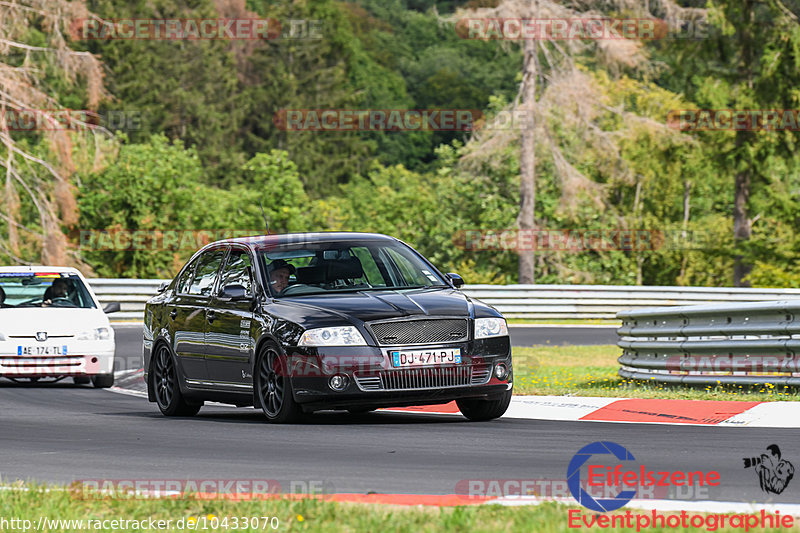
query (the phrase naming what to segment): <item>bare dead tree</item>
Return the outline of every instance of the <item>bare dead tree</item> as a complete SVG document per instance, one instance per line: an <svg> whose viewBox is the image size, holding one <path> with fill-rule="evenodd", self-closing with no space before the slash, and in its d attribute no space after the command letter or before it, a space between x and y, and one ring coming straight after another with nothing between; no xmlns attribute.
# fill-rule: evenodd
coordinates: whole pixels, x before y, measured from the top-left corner
<svg viewBox="0 0 800 533"><path fill-rule="evenodd" d="M100 156L97 135L110 136L109 132L95 125L90 117L64 109L51 88L49 77L55 75L70 85L81 84L89 108L93 109L108 96L104 88L102 64L89 52L73 50L68 43L69 32L76 22L91 16L82 1L50 0L1 0L0 5L0 145L4 149L0 156L0 165L5 171L2 217L6 231L5 239L0 239L0 250L15 262L30 263L33 255L38 255L42 263L59 265L80 263L78 256L68 250L67 239L62 228L74 227L79 218L74 186L70 179L76 168L73 154L76 149L94 149L97 164ZM33 205L36 228L22 225L27 215L21 211L23 205ZM28 43L34 30L44 33L47 41L45 46L35 46ZM23 116L27 120L24 128L18 127Z"/></svg>
<svg viewBox="0 0 800 533"><path fill-rule="evenodd" d="M578 193L590 192L600 204L603 188L584 175L568 161L548 127L549 118L560 112L560 118L608 148L611 155L620 153L613 138L592 123L592 111L605 107L589 76L577 67L575 59L579 54L594 53L601 65L613 73L623 68L633 69L649 67L648 59L640 40L620 38L591 41L576 39L559 40L542 38L522 40L523 56L522 79L517 97L510 107L513 112L522 111L526 119L519 135L513 131L500 131L487 127L483 133L477 133L468 146L464 158L466 163L506 146L512 138L518 138L520 150L520 210L516 224L523 231L535 228L536 145L541 143L550 155L561 183L562 203L568 208L574 207ZM638 0L504 0L496 7L458 11L450 20L457 23L470 19L537 19L588 20L607 17L606 12L629 13L631 17L657 17L662 24L674 28L683 21L704 19L706 10L681 7L671 0L655 0L645 3ZM519 251L519 283L535 283L533 250ZM644 117L630 116L634 120L648 121ZM662 124L652 123L652 127L663 128Z"/></svg>

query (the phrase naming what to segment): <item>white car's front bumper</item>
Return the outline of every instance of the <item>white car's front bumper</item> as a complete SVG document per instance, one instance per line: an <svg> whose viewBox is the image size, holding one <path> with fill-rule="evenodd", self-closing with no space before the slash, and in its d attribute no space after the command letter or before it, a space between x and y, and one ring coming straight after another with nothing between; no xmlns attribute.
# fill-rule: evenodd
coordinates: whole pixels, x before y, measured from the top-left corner
<svg viewBox="0 0 800 533"><path fill-rule="evenodd" d="M68 341L60 342L56 339L41 342L31 339L11 339L0 343L0 376L11 377L47 377L70 376L87 376L113 373L114 366L115 340Z"/></svg>

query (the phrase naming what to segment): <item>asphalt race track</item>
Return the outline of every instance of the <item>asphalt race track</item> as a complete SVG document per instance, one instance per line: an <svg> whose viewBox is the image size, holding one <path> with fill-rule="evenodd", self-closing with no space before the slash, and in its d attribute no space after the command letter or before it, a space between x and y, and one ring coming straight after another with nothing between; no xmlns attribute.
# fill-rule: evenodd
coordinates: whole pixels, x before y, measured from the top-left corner
<svg viewBox="0 0 800 533"><path fill-rule="evenodd" d="M77 480L188 480L276 480L285 490L311 485L324 487L325 492L435 494L463 493L467 480L564 480L570 459L583 446L598 439L616 442L627 448L648 470L719 471L722 484L685 499L770 503L797 503L797 487L791 485L783 495L769 497L761 491L753 469L743 469L742 457L759 456L770 443L779 444L785 458L800 466L800 429L735 428L647 424L542 421L505 418L485 423L471 423L459 416L379 412L355 416L335 411L307 416L301 424L280 426L266 424L258 410L206 405L195 418L167 419L142 397L65 383L20 385L0 379L2 435L0 442L0 473L4 484L19 479L69 484ZM117 328L123 360L133 360L133 339L140 334L138 328Z"/></svg>
<svg viewBox="0 0 800 533"><path fill-rule="evenodd" d="M571 456L590 441L609 440L627 447L649 470L718 470L723 484L709 489L708 498L717 501L766 501L753 471L742 468L742 458L760 454L768 443L779 443L786 459L800 461L800 430L700 427L502 419L485 423L470 423L458 416L382 412L356 416L334 412L312 415L299 425L277 426L263 422L260 413L252 409L204 407L195 419L167 419L143 398L66 384L22 386L3 380L0 384L3 436L0 442L0 461L4 483L20 478L62 483L91 479L262 479L277 480L283 487L310 482L324 485L329 492L453 494L460 479L564 479ZM775 502L797 502L796 491L788 490Z"/></svg>

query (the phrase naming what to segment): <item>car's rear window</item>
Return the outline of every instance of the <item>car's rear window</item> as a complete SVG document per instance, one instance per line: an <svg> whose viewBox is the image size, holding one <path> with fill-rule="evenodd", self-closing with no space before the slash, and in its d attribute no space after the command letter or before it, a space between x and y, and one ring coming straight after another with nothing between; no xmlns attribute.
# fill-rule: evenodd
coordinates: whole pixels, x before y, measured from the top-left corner
<svg viewBox="0 0 800 533"><path fill-rule="evenodd" d="M52 273L43 271L41 272L0 272L0 309L6 309L30 307L59 308L96 308L95 304L79 275L67 273Z"/></svg>

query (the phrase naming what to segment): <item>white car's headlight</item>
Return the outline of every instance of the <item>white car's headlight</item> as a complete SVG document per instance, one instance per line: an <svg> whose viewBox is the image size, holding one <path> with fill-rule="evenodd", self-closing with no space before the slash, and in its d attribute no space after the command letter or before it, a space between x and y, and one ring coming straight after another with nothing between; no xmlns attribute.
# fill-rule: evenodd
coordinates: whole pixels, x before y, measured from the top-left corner
<svg viewBox="0 0 800 533"><path fill-rule="evenodd" d="M475 320L475 339L479 339L500 336L508 336L508 329L505 319L501 318L479 318Z"/></svg>
<svg viewBox="0 0 800 533"><path fill-rule="evenodd" d="M110 335L109 328L102 327L104 328L98 328L81 332L76 335L76 340L106 340L110 339Z"/></svg>
<svg viewBox="0 0 800 533"><path fill-rule="evenodd" d="M299 346L345 346L366 345L365 340L356 327L352 326L342 326L340 327L330 327L310 329L304 332L299 342Z"/></svg>

